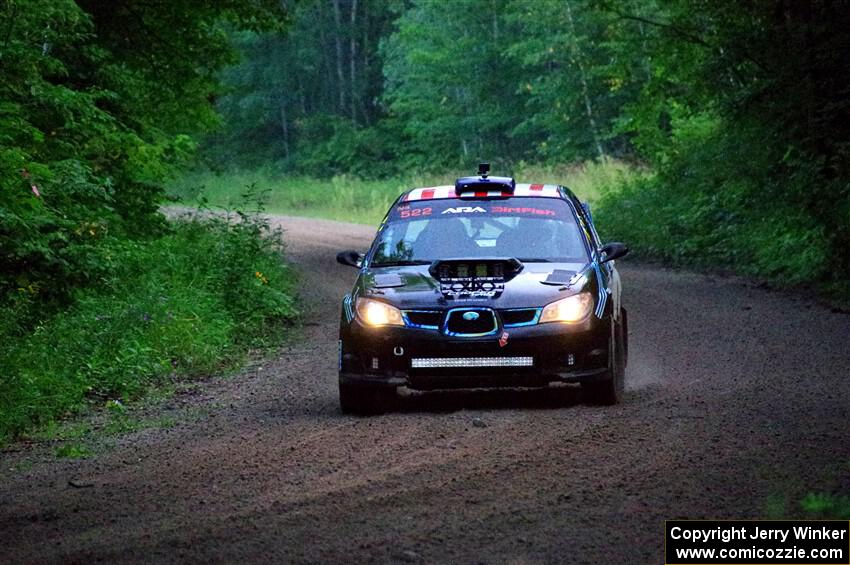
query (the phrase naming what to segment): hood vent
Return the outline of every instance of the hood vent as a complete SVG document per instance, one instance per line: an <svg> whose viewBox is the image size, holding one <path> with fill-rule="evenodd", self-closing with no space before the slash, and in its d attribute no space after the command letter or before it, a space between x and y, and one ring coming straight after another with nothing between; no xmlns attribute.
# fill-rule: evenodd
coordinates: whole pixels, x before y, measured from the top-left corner
<svg viewBox="0 0 850 565"><path fill-rule="evenodd" d="M572 284L575 273L576 272L556 269L551 273L549 275L545 280L541 281L543 284L559 286L562 285L568 285Z"/></svg>
<svg viewBox="0 0 850 565"><path fill-rule="evenodd" d="M504 284L523 269L522 263L515 258L465 258L434 261L429 268L429 273L439 281L442 294L447 298L453 299L462 298L497 298L504 290Z"/></svg>
<svg viewBox="0 0 850 565"><path fill-rule="evenodd" d="M374 276L374 280L372 286L374 288L389 288L405 286L405 281L399 274L380 274Z"/></svg>

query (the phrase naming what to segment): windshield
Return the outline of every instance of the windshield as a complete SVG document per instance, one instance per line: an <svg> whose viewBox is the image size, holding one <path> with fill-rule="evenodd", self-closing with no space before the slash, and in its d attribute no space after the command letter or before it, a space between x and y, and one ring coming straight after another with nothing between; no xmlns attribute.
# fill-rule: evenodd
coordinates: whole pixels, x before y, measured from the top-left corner
<svg viewBox="0 0 850 565"><path fill-rule="evenodd" d="M511 257L526 262L588 262L588 254L585 243L569 204L565 200L550 198L511 198L507 200L486 200L466 201L454 199L420 201L400 204L393 209L375 244L371 265L376 267L411 264L427 264L437 259L462 258Z"/></svg>

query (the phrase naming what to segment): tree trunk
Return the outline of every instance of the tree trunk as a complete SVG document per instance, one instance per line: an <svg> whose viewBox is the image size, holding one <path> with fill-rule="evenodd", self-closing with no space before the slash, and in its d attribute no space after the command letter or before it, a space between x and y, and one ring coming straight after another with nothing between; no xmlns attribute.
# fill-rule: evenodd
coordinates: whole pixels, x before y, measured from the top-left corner
<svg viewBox="0 0 850 565"><path fill-rule="evenodd" d="M355 34L356 16L358 0L352 0L350 19L350 79L349 83L351 118L353 124L356 125L356 96L355 92L356 76L356 43Z"/></svg>
<svg viewBox="0 0 850 565"><path fill-rule="evenodd" d="M325 21L325 2L315 2L316 17L321 24L318 26L322 57L321 59L322 69L325 73L326 79L325 85L310 85L311 113L317 110L329 113L333 112L333 108L336 104L334 100L335 96L331 87L334 81L333 72L333 62L330 53L330 46L325 31L328 26L322 25Z"/></svg>
<svg viewBox="0 0 850 565"><path fill-rule="evenodd" d="M368 0L364 0L363 9L362 27L363 27L362 51L363 55L363 64L362 71L367 78L366 81L368 85L369 79L369 24L370 26L369 17L369 7Z"/></svg>
<svg viewBox="0 0 850 565"><path fill-rule="evenodd" d="M586 74L582 58L583 56L579 46L575 25L569 0L565 0L564 4L566 9L567 20L570 27L571 47L579 72L579 76L582 88L582 94L593 140L599 155L600 159L605 159L606 155L603 149L599 138L597 126L593 111Z"/></svg>
<svg viewBox="0 0 850 565"><path fill-rule="evenodd" d="M372 100L370 99L372 79L369 66L369 4L368 0L362 0L361 27L363 31L361 45L362 60L361 73L363 79L363 83L360 94L358 98L363 122L368 128L371 124L371 115L374 108Z"/></svg>
<svg viewBox="0 0 850 565"><path fill-rule="evenodd" d="M339 113L345 114L345 90L342 53L341 20L339 0L333 0L334 15L336 27L335 39L336 55L336 64L339 93Z"/></svg>
<svg viewBox="0 0 850 565"><path fill-rule="evenodd" d="M307 94L304 87L302 77L302 73L298 71L297 75L298 87L300 102L301 111L302 117L306 117L308 113L306 101L307 101Z"/></svg>
<svg viewBox="0 0 850 565"><path fill-rule="evenodd" d="M283 137L285 156L287 160L290 158L290 154L289 131L286 104L286 99L281 97L280 104L280 115Z"/></svg>

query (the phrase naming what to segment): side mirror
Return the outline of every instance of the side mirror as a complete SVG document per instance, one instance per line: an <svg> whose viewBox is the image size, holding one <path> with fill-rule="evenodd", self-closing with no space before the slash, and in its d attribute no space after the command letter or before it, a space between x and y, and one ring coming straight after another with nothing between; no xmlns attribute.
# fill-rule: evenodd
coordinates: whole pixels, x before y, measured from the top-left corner
<svg viewBox="0 0 850 565"><path fill-rule="evenodd" d="M350 250L338 253L336 257L338 263L348 266L359 268L361 267L364 255L355 251Z"/></svg>
<svg viewBox="0 0 850 565"><path fill-rule="evenodd" d="M612 242L604 245L600 248L599 253L601 258L600 262L604 263L623 257L628 254L629 250L625 244L618 242Z"/></svg>

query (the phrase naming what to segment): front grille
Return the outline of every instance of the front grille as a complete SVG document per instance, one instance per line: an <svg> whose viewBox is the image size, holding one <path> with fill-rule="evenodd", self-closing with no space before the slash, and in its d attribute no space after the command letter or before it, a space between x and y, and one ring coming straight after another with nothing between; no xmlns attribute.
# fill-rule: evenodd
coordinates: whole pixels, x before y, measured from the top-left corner
<svg viewBox="0 0 850 565"><path fill-rule="evenodd" d="M451 310L448 314L445 329L447 335L455 335L476 336L492 334L496 332L498 327L494 311L486 308L472 308L470 309L461 309Z"/></svg>
<svg viewBox="0 0 850 565"><path fill-rule="evenodd" d="M415 369L424 368L442 368L465 367L528 367L533 366L534 362L533 357L529 356L524 356L520 357L473 357L451 358L411 358L411 368Z"/></svg>
<svg viewBox="0 0 850 565"><path fill-rule="evenodd" d="M536 321L538 314L538 309L534 308L522 309L504 310L500 312L501 319L505 327L511 327L521 325L531 324Z"/></svg>
<svg viewBox="0 0 850 565"><path fill-rule="evenodd" d="M436 329L438 328L442 318L442 312L438 311L425 311L409 310L404 312L408 325L415 328Z"/></svg>

